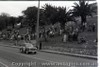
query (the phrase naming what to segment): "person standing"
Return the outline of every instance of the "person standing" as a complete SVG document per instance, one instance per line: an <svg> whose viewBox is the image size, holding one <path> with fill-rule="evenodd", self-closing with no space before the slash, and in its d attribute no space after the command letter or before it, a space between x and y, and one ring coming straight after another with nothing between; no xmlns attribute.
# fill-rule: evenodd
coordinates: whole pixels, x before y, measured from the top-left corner
<svg viewBox="0 0 100 67"><path fill-rule="evenodd" d="M39 50L43 49L42 48L42 42L40 42L39 46Z"/></svg>

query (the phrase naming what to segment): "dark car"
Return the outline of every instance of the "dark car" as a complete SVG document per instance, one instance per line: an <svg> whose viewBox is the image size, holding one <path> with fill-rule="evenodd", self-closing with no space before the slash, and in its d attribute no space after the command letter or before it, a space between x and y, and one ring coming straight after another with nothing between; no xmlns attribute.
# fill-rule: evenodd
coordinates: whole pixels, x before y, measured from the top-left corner
<svg viewBox="0 0 100 67"><path fill-rule="evenodd" d="M23 43L25 44L21 44L20 47L20 52L28 54L29 53L35 53L36 55L37 51L37 49L34 45L33 47L33 44L29 43Z"/></svg>

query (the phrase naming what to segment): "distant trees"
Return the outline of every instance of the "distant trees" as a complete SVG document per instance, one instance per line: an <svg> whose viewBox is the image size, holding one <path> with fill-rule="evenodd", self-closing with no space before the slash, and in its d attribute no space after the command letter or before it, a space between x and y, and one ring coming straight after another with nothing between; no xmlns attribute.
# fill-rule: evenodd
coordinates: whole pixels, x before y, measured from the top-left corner
<svg viewBox="0 0 100 67"><path fill-rule="evenodd" d="M16 17L9 17L9 26L12 26L13 29L16 22Z"/></svg>
<svg viewBox="0 0 100 67"><path fill-rule="evenodd" d="M55 24L57 21L57 7L46 4L43 6L45 18L47 23L50 24Z"/></svg>
<svg viewBox="0 0 100 67"><path fill-rule="evenodd" d="M19 27L23 27L22 20L25 18L22 16L18 16L15 21L17 22L15 23L20 23L22 25Z"/></svg>
<svg viewBox="0 0 100 67"><path fill-rule="evenodd" d="M24 15L24 20L22 21L25 21L28 26L30 26L34 31L35 29L35 27L37 19L37 12L38 8L34 6L35 7L29 7L21 13L25 14Z"/></svg>
<svg viewBox="0 0 100 67"><path fill-rule="evenodd" d="M81 18L81 24L85 23L86 21L86 17L88 16L92 16L92 12L93 14L95 12L95 8L91 7L91 6L92 5L87 2L83 0L79 0L79 5L78 3L74 3L73 10L73 12L72 12L75 17L80 16Z"/></svg>
<svg viewBox="0 0 100 67"><path fill-rule="evenodd" d="M9 17L10 15L6 13L2 13L0 16L0 30L5 29L3 28L7 28L9 20Z"/></svg>
<svg viewBox="0 0 100 67"><path fill-rule="evenodd" d="M67 13L66 8L67 7L56 7L51 5L45 4L40 10L40 26L49 25L50 24L54 25L55 23L60 22L61 23L61 27L64 28L65 23L68 21L72 20L73 17L72 17L70 12L68 11ZM35 27L37 19L37 12L38 8L33 6L34 7L29 7L21 13L25 14L24 15L24 20L22 21L26 22L26 24L30 26L30 28L31 26L34 31L35 29Z"/></svg>
<svg viewBox="0 0 100 67"><path fill-rule="evenodd" d="M57 18L58 22L60 22L62 28L65 29L65 23L67 23L69 21L74 21L75 20L70 11L71 10L67 11L66 12L66 7L58 7Z"/></svg>
<svg viewBox="0 0 100 67"><path fill-rule="evenodd" d="M51 24L53 25L58 22L60 23L62 28L65 29L65 23L69 21L75 21L74 17L81 17L81 22L82 24L86 22L86 16L92 16L92 13L96 11L93 10L96 8L92 8L90 3L89 5L88 2L84 1L85 0L80 0L79 3L78 5L78 3L74 3L73 9L71 11L69 8L69 11L66 11L66 7L58 7L46 4L40 9L40 18L39 22L40 21L39 25L42 26L48 25ZM34 6L32 7L28 7L26 10L22 11L23 15L24 16L14 17L10 16L9 14L3 13L0 15L0 29L8 28L7 27L8 25L12 26L14 29L14 24L19 23L21 23L22 26L27 26L33 28L31 29L35 31L35 28L37 20L37 14L38 8Z"/></svg>
<svg viewBox="0 0 100 67"><path fill-rule="evenodd" d="M57 7L50 5L46 4L43 8L44 9L45 21L49 24L54 24L58 22L61 23L61 26L64 30L65 26L65 23L68 21L74 20L72 19L73 17L71 15L70 11L67 12L66 9L66 7Z"/></svg>
<svg viewBox="0 0 100 67"><path fill-rule="evenodd" d="M4 13L3 12L0 16L0 30L7 29L8 26L12 26L13 29L14 27L15 22L16 23L17 18L9 15L10 14Z"/></svg>

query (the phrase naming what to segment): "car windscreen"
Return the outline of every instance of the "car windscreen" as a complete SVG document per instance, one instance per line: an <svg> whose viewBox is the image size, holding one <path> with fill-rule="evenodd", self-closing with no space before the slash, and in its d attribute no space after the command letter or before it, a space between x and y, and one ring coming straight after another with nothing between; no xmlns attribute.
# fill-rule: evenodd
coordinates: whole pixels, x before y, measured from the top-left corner
<svg viewBox="0 0 100 67"><path fill-rule="evenodd" d="M26 47L31 47L32 49L33 45L31 44L26 44Z"/></svg>

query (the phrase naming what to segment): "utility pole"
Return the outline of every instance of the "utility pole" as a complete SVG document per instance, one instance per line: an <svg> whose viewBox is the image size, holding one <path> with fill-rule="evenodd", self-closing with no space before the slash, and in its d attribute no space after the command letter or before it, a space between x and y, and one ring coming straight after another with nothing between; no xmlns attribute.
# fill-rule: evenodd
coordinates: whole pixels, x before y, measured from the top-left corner
<svg viewBox="0 0 100 67"><path fill-rule="evenodd" d="M37 20L36 33L36 44L38 47L39 37L39 19L40 15L39 17L40 11L40 0L38 0L38 9L37 16Z"/></svg>

